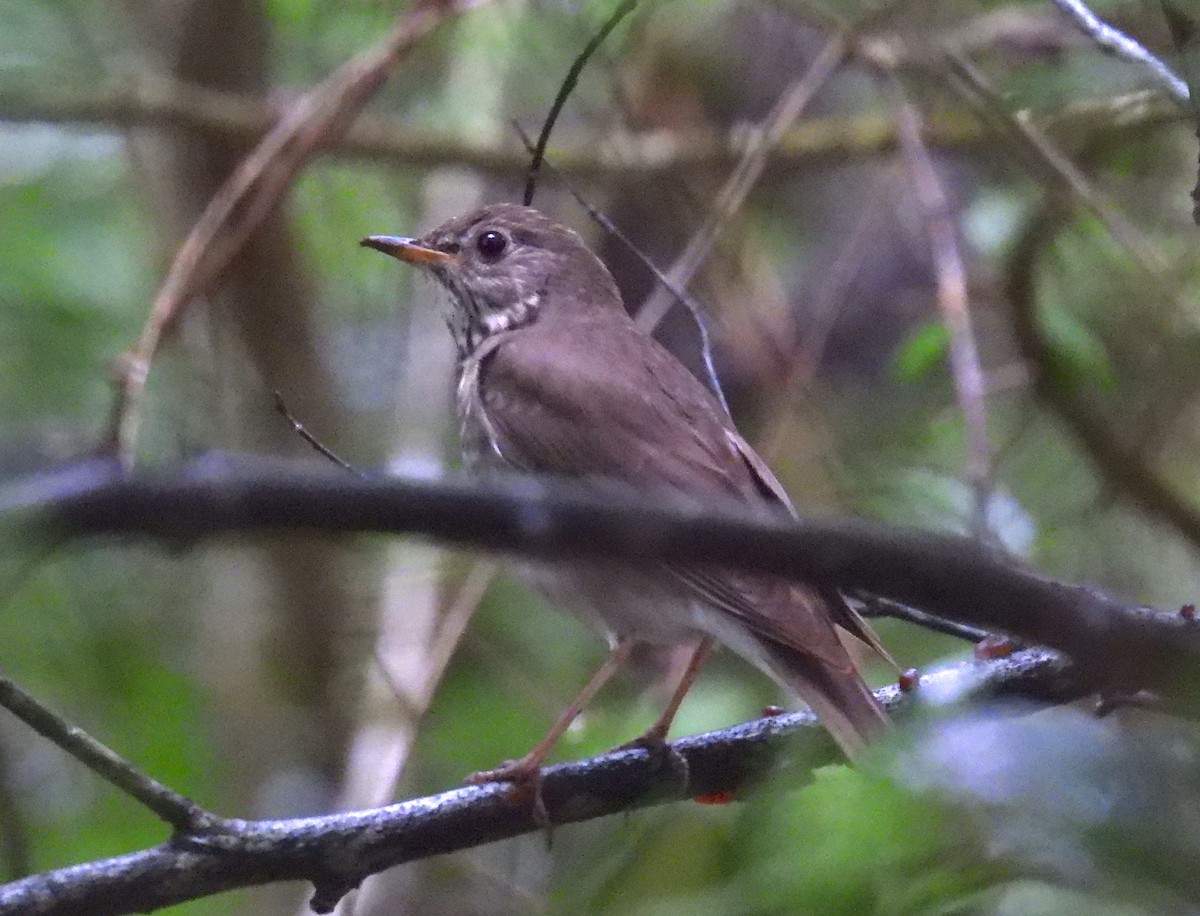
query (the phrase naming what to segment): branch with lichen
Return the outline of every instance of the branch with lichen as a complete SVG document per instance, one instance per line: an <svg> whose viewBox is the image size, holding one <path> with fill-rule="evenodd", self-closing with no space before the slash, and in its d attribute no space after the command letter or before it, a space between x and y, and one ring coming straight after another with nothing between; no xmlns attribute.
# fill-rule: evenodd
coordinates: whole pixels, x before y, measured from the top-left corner
<svg viewBox="0 0 1200 916"><path fill-rule="evenodd" d="M463 787L375 809L301 819L264 821L226 820L216 832L180 835L160 845L125 855L42 873L0 887L0 916L106 916L143 912L235 889L283 881L308 881L315 887L311 905L318 912L331 912L339 899L370 875L396 865L542 830L528 805L512 804L504 784ZM839 760L835 746L809 712L767 717L712 733L670 742L670 753L630 749L546 769L541 789L550 824L570 824L689 798L735 798L771 782L793 784L806 781L814 769ZM1051 651L1025 650L1000 659L969 661L926 674L922 682L942 702L948 697L975 701L1005 697L1055 705L1084 697L1092 688L1077 666ZM892 714L901 717L921 703L922 689L905 693L892 686L876 693Z"/></svg>

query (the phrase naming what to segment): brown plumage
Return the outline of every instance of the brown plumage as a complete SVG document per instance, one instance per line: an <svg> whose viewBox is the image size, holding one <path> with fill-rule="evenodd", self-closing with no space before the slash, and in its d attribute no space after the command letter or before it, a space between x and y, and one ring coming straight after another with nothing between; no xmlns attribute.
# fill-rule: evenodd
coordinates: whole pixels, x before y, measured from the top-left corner
<svg viewBox="0 0 1200 916"><path fill-rule="evenodd" d="M374 236L363 243L430 270L452 296L447 318L460 354L458 400L466 458L475 470L508 469L630 487L639 492L672 491L707 501L730 501L763 513L795 513L784 491L704 385L628 317L609 273L575 233L531 209L502 203L451 221L418 240ZM601 629L615 643L636 641L683 645L713 636L804 698L850 757L887 726L887 717L861 678L837 631L838 627L883 652L872 630L835 592L799 586L778 578L715 568L674 565L651 571L600 563L523 564L525 576L554 601Z"/></svg>

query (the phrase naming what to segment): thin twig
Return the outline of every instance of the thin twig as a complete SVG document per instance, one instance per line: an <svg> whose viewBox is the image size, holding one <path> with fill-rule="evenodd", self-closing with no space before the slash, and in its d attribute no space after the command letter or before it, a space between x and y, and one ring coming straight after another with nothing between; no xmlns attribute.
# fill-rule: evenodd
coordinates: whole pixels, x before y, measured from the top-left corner
<svg viewBox="0 0 1200 916"><path fill-rule="evenodd" d="M1046 179L1047 186L1052 190L1066 189L1068 196L1092 212L1103 224L1113 238L1128 251L1134 263L1154 282L1167 291L1163 278L1166 266L1162 256L1139 229L1103 194L1091 184L1079 168L1057 148L1043 130L1020 112L1010 112L999 95L970 60L950 51L944 58L952 77L950 84L962 98L999 126L1030 165Z"/></svg>
<svg viewBox="0 0 1200 916"><path fill-rule="evenodd" d="M532 155L523 196L524 206L532 206L538 174L552 130L568 97L577 84L578 78L587 62L620 21L635 8L637 0L623 0L572 63L558 91L544 122Z"/></svg>
<svg viewBox="0 0 1200 916"><path fill-rule="evenodd" d="M950 202L922 136L918 112L906 96L895 74L884 76L891 99L900 140L927 237L937 288L937 303L948 334L951 374L966 433L968 458L967 477L974 497L973 530L978 537L987 537L988 515L993 475L991 449L987 428L986 385L973 330L968 295L966 271L961 254Z"/></svg>
<svg viewBox="0 0 1200 916"><path fill-rule="evenodd" d="M771 150L787 130L800 116L816 94L834 74L847 53L848 44L845 35L835 35L829 39L801 77L786 89L757 132L755 139L720 191L704 222L695 233L668 272L673 286L685 290L710 253L720 233L763 173ZM658 287L640 308L636 317L640 328L651 332L659 324L676 299L665 287Z"/></svg>
<svg viewBox="0 0 1200 916"><path fill-rule="evenodd" d="M939 618L904 604L875 596L862 596L860 612L864 617L871 618L885 617L905 621L929 630L958 638L973 643L978 643L994 634L984 629Z"/></svg>
<svg viewBox="0 0 1200 916"><path fill-rule="evenodd" d="M297 435L306 442L316 451L332 463L344 470L362 477L364 473L347 462L310 432L305 426L292 415L279 390L272 390L272 396L274 407L290 424Z"/></svg>
<svg viewBox="0 0 1200 916"><path fill-rule="evenodd" d="M729 407L715 367L711 339L706 319L700 306L686 291L675 284L612 220L592 205L558 169L553 162L543 159L543 164L558 180L584 209L592 220L607 233L618 240L690 314L696 327L700 341L700 351L706 374L706 385L728 414ZM532 150L529 139L519 124L514 123L514 127L526 148Z"/></svg>
<svg viewBox="0 0 1200 916"><path fill-rule="evenodd" d="M7 709L40 734L77 759L115 786L145 806L178 831L197 832L219 828L223 822L191 800L153 779L103 744L47 707L8 678L0 674L0 706ZM52 474L42 475L41 492L62 494L103 481L115 480L119 473L113 462L95 459L78 466L74 471L64 468ZM25 563L17 577L4 584L3 594L7 596L28 574L31 567ZM59 547L58 543L51 541L33 555L37 562L43 562L48 552Z"/></svg>
<svg viewBox="0 0 1200 916"><path fill-rule="evenodd" d="M1177 102L1186 105L1190 97L1189 88L1186 82L1172 71L1167 64L1134 39L1102 20L1092 12L1082 0L1053 0L1056 6L1077 23L1082 30L1103 50L1119 58L1139 64L1147 68L1157 82Z"/></svg>
<svg viewBox="0 0 1200 916"><path fill-rule="evenodd" d="M694 234L668 273L677 287L686 289L709 255L720 234L764 173L771 151L808 107L813 98L835 73L852 49L853 41L858 34L892 13L905 0L886 0L858 21L844 25L841 31L830 37L802 76L785 89L772 109L750 139L744 155L719 192L706 220ZM643 304L636 317L639 326L646 331L654 331L673 303L667 291L660 287Z"/></svg>
<svg viewBox="0 0 1200 916"><path fill-rule="evenodd" d="M136 800L178 831L191 834L198 834L220 829L225 822L188 798L143 773L131 763L81 729L48 708L7 677L0 675L0 704L35 730L123 792Z"/></svg>
<svg viewBox="0 0 1200 916"><path fill-rule="evenodd" d="M344 133L365 102L380 88L390 72L417 43L448 18L483 4L488 0L454 0L444 3L421 4L399 19L387 38L379 46L354 57L296 102L244 160L215 195L182 244L156 296L152 310L135 346L120 359L117 374L117 391L107 446L127 466L131 466L145 383L161 339L176 324L189 302L213 285L253 233L276 208L298 174L325 144Z"/></svg>

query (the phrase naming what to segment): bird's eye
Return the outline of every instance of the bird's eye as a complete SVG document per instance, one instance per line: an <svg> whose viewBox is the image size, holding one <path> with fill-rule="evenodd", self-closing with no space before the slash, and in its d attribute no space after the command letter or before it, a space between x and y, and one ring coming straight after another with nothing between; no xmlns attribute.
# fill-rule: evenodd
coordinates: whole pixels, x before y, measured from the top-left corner
<svg viewBox="0 0 1200 916"><path fill-rule="evenodd" d="M502 233L494 230L489 230L480 234L476 241L476 247L483 258L490 261L498 259L505 251L507 247L507 240Z"/></svg>

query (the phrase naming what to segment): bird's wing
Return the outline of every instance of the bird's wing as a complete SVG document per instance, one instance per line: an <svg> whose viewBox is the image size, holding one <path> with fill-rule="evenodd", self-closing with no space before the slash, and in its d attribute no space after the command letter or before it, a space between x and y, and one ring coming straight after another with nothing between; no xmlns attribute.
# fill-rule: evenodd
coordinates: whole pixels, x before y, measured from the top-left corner
<svg viewBox="0 0 1200 916"><path fill-rule="evenodd" d="M900 668L883 645L878 636L860 614L851 607L836 589L825 587L817 591L834 622L843 629L868 646L896 670ZM774 502L784 508L794 517L798 516L786 492L762 459L740 435L731 429L728 434L733 445L750 472L767 501Z"/></svg>
<svg viewBox="0 0 1200 916"><path fill-rule="evenodd" d="M667 490L703 498L724 498L767 513L794 512L780 484L734 429L727 415L698 380L662 347L631 325L614 327L609 318L602 329L583 321L537 324L497 339L479 370L478 397L497 451L515 467L532 472L621 482L640 491ZM829 621L833 620L869 644L882 649L868 626L834 592L793 585L781 579L704 566L672 565L671 572L710 605L737 617L762 639L813 655L834 668L854 667Z"/></svg>

